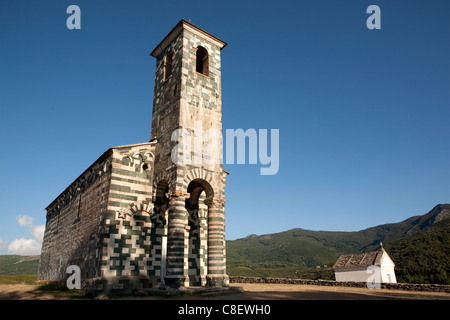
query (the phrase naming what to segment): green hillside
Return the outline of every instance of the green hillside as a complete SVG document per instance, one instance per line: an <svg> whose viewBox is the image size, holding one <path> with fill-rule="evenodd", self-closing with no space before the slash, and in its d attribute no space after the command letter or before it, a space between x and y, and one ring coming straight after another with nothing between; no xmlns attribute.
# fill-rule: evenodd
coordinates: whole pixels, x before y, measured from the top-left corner
<svg viewBox="0 0 450 320"><path fill-rule="evenodd" d="M31 256L9 255L0 255L0 275L37 275L38 266L39 262L39 256Z"/></svg>
<svg viewBox="0 0 450 320"><path fill-rule="evenodd" d="M450 285L450 217L421 231L397 241L387 246L386 249L396 265L395 270L398 282L415 283L426 283L445 284Z"/></svg>

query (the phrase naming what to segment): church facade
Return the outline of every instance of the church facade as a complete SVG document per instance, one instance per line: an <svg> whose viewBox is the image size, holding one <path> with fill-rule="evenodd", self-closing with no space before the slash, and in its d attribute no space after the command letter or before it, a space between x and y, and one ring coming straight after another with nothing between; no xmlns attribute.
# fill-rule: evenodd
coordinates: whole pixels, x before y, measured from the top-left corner
<svg viewBox="0 0 450 320"><path fill-rule="evenodd" d="M65 282L68 276L66 267L73 265L80 267L83 289L87 291L105 291L149 288L165 285L173 287L188 286L227 286L225 235L225 189L227 172L223 170L221 136L222 128L221 51L227 43L182 19L150 54L156 59L156 65L151 135L149 142L113 147L106 151L47 207L47 219L38 274L39 280Z"/></svg>

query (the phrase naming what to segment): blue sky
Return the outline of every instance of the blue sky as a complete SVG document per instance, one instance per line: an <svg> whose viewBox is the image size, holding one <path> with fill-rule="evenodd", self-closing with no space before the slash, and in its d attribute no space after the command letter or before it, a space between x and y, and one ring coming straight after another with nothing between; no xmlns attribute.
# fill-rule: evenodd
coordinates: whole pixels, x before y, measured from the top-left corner
<svg viewBox="0 0 450 320"><path fill-rule="evenodd" d="M18 1L0 2L0 126L1 146L0 169L0 254L13 253L9 248L16 239L39 240L36 235L45 221L45 207L107 149L114 146L148 141L150 136L155 60L148 55L181 18L189 21L229 43L222 51L223 129L280 129L280 168L275 176L260 176L260 165L223 165L229 173L226 194L226 237L233 240L251 234L275 233L297 227L315 230L354 231L381 224L401 221L411 216L426 213L437 204L450 202L450 60L450 25L448 21L450 2L445 0L385 1L378 0L236 1ZM368 30L366 8L374 3L381 8L381 30ZM81 8L81 30L68 30L66 9L73 3Z"/></svg>

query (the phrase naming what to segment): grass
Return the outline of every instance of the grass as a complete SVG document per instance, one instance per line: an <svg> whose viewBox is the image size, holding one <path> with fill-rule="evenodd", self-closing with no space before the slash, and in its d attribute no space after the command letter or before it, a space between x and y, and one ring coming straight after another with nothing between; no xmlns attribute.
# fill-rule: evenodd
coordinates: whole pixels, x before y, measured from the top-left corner
<svg viewBox="0 0 450 320"><path fill-rule="evenodd" d="M56 294L59 296L67 296L73 299L89 299L92 297L83 291L75 289L69 289L66 287L53 284L41 284L43 285L39 285L38 290L42 291L49 292Z"/></svg>
<svg viewBox="0 0 450 320"><path fill-rule="evenodd" d="M29 275L24 274L20 275L12 275L6 276L4 275L0 276L0 284L29 284L31 285L36 284L37 278L35 275Z"/></svg>

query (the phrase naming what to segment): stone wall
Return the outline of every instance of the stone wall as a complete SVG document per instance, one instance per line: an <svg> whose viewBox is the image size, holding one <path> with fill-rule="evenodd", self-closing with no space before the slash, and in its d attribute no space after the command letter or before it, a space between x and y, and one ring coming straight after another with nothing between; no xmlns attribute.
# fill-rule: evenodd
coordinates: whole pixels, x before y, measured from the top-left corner
<svg viewBox="0 0 450 320"><path fill-rule="evenodd" d="M111 149L106 152L95 162L47 207L47 218L38 272L38 279L57 282L65 282L68 276L66 270L69 265L78 265L81 270L81 278L94 278L99 275L100 267L102 229L106 211L111 171Z"/></svg>
<svg viewBox="0 0 450 320"><path fill-rule="evenodd" d="M367 283L363 282L340 282L329 280L318 280L296 279L261 277L263 278L255 277L251 277L229 276L230 283L261 283L286 284L307 285L330 286L358 287L363 288L367 288ZM450 285L428 284L419 284L397 283L383 283L379 285L381 289L390 289L397 290L416 291L445 292L450 293Z"/></svg>
<svg viewBox="0 0 450 320"><path fill-rule="evenodd" d="M129 283L135 286L134 281L151 287L159 275L161 260L161 237L164 225L159 218L153 215L153 189L152 178L154 167L153 142L112 148L107 151L51 203L47 208L47 220L39 266L38 279L64 284L68 276L66 272L68 266L73 265L80 267L83 289L87 291L98 290L122 289ZM157 223L160 229L156 229Z"/></svg>

